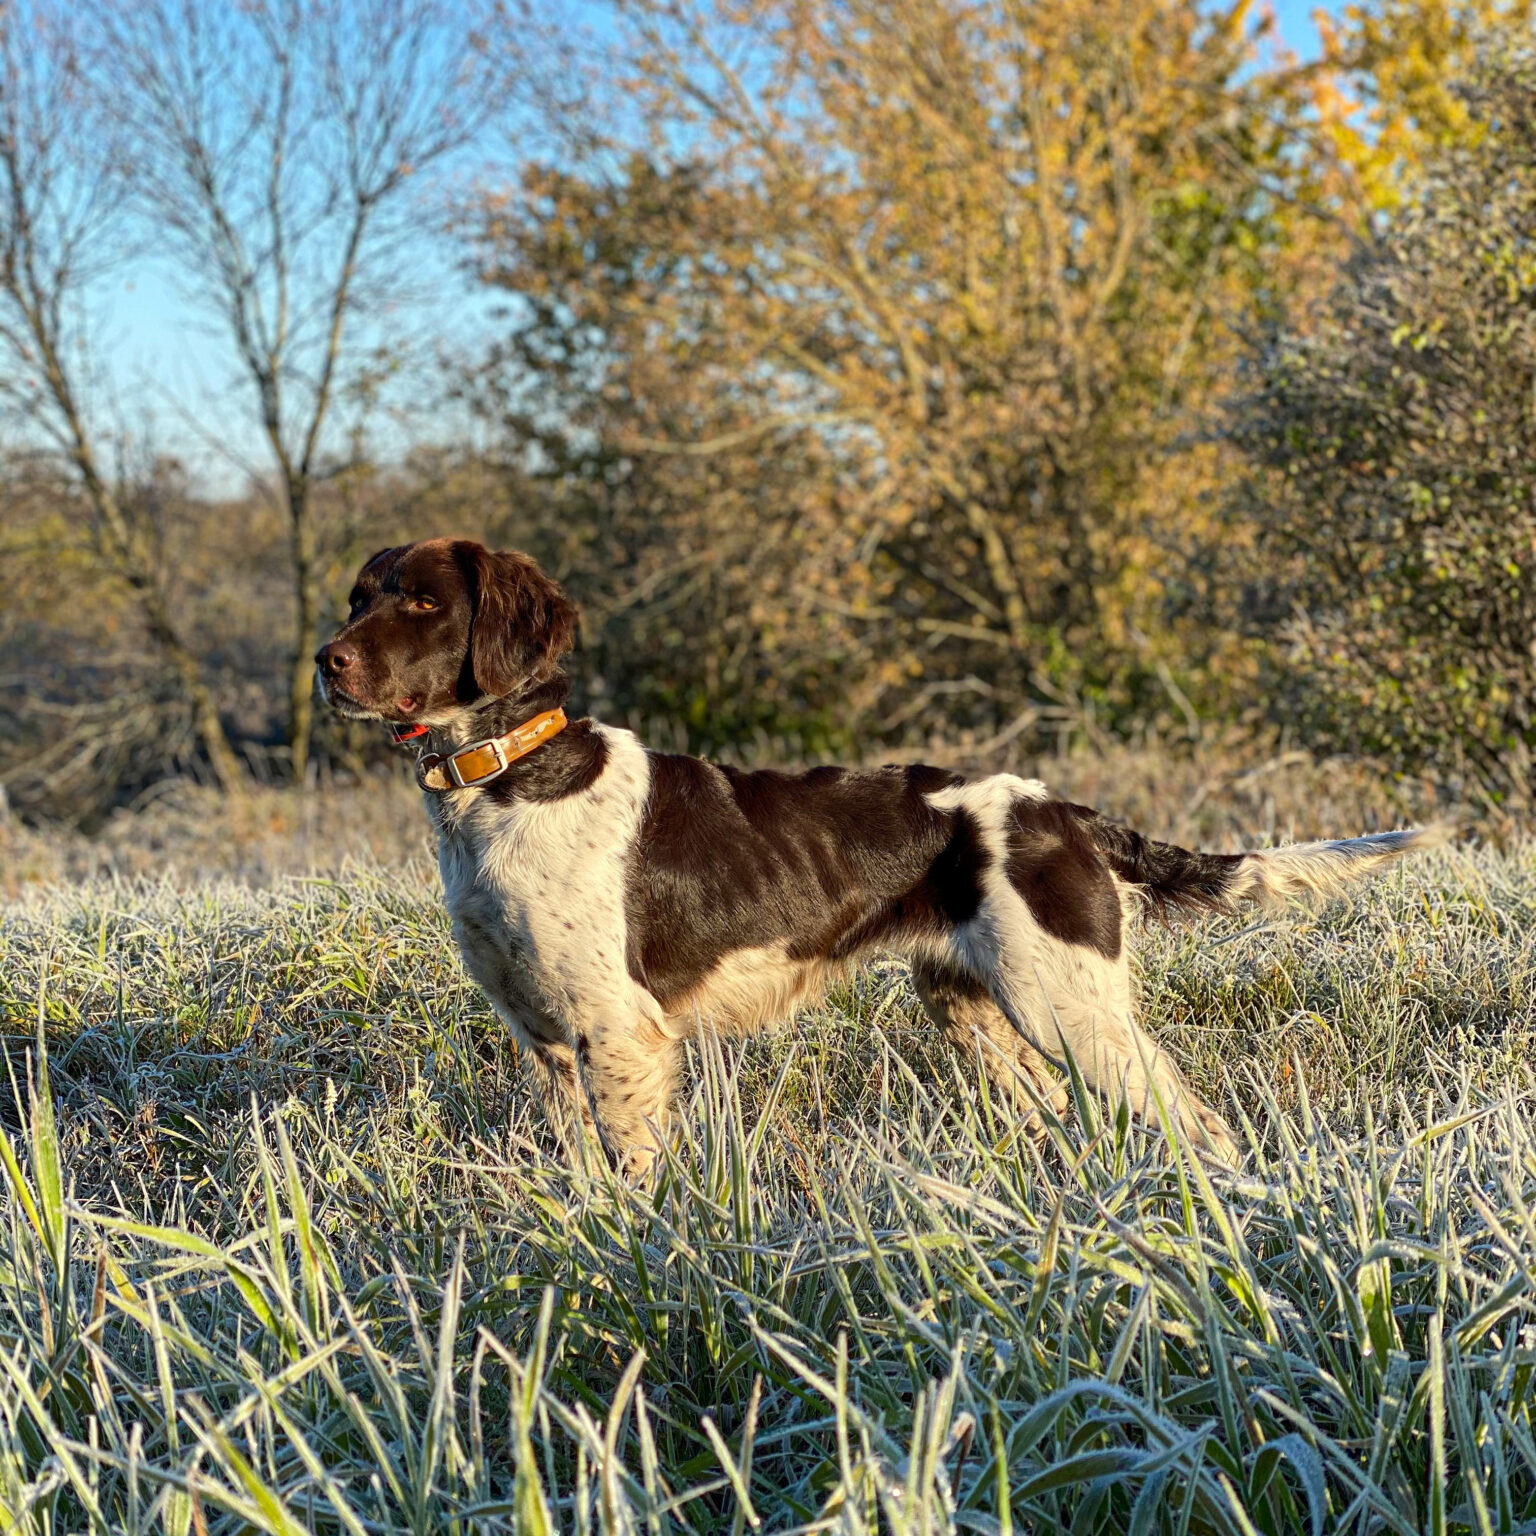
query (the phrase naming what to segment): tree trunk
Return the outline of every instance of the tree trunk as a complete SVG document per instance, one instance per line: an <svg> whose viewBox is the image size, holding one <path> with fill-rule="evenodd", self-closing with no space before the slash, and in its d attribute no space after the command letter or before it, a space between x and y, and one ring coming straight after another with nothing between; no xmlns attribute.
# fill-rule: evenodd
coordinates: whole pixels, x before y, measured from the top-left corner
<svg viewBox="0 0 1536 1536"><path fill-rule="evenodd" d="M1023 593L1002 532L990 510L974 498L966 498L964 510L968 523L981 542L984 560L990 580L1002 606L1011 644L1016 651L1026 650L1028 643L1028 615Z"/></svg>
<svg viewBox="0 0 1536 1536"><path fill-rule="evenodd" d="M291 523L296 606L295 648L290 678L288 741L293 782L303 784L307 770L313 726L314 656L318 641L318 597L314 529L310 513L308 480L296 477L290 480L287 488Z"/></svg>
<svg viewBox="0 0 1536 1536"><path fill-rule="evenodd" d="M232 796L243 795L246 777L224 729L211 693L204 680L200 665L182 638L162 590L111 487L100 477L92 447L60 373L55 367L50 378L56 397L65 409L72 436L72 454L93 507L113 552L120 574L137 598L152 640L171 665L192 708L195 729L221 790Z"/></svg>
<svg viewBox="0 0 1536 1536"><path fill-rule="evenodd" d="M980 542L984 563L999 606L1006 622L1011 647L1017 652L1026 651L1028 644L1028 612L1023 590L1002 530L991 509L969 493L960 481L946 471L935 470L935 482L952 503L959 508L967 523Z"/></svg>
<svg viewBox="0 0 1536 1536"><path fill-rule="evenodd" d="M1064 633L1070 635L1073 630L1083 631L1095 647L1102 639L1102 623L1099 609L1097 561L1093 550L1089 518L1084 507L1084 487L1070 460L1058 451L1053 454L1053 499L1058 512L1064 542L1063 561L1065 572L1060 618Z"/></svg>
<svg viewBox="0 0 1536 1536"><path fill-rule="evenodd" d="M171 655L192 710L194 725L217 781L223 791L232 796L243 795L245 786L244 772L223 728L211 691L202 679L196 661L186 649L178 644Z"/></svg>
<svg viewBox="0 0 1536 1536"><path fill-rule="evenodd" d="M195 729L220 787L230 796L242 796L246 777L224 730L211 693L203 679L201 666L182 638L153 563L112 488L99 469L94 444L61 355L59 312L69 294L64 267L52 273L54 287L40 291L32 274L31 286L18 282L13 256L5 274L8 297L19 307L43 372L47 391L61 417L67 437L67 449L120 575L137 599L152 640L175 671L193 711ZM24 223L22 247L29 273L37 258L31 228ZM6 158L14 197L19 173L15 140L8 144Z"/></svg>
<svg viewBox="0 0 1536 1536"><path fill-rule="evenodd" d="M121 554L129 587L138 595L151 637L171 665L191 706L195 728L220 787L229 795L243 794L245 782L244 772L223 728L213 697L201 674L201 668L175 628L161 592L146 571L126 551Z"/></svg>

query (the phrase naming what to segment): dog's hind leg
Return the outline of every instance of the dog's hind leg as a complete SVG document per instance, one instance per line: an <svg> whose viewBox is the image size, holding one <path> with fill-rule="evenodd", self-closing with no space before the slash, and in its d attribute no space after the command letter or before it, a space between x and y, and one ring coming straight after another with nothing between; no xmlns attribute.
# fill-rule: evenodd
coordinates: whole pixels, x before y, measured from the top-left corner
<svg viewBox="0 0 1536 1536"><path fill-rule="evenodd" d="M1019 893L999 881L984 899L980 912L961 937L963 961L985 980L991 995L1008 1022L1040 1052L1063 1064L1068 1052L1088 1086L1113 1103L1123 1091L1135 1113L1151 1123L1158 1123L1158 1101L1195 1148L1232 1165L1238 1161L1237 1147L1221 1117L1190 1090L1170 1057L1142 1029L1136 1018L1128 955L1116 931L1112 948L1106 937L1100 944L1070 940L1046 932Z"/></svg>
<svg viewBox="0 0 1536 1536"><path fill-rule="evenodd" d="M1124 893L1100 848L1085 831L1075 808L1050 798L1039 784L998 775L930 794L929 804L969 820L973 853L952 872L970 876L958 889L975 904L956 921L951 937L956 965L984 980L1000 1012L1035 1050L1063 1062L1069 1053L1089 1087L1112 1100L1124 1092L1136 1113L1156 1123L1159 1101L1195 1147L1234 1163L1237 1149L1220 1117L1191 1093L1171 1060L1141 1029L1136 1020L1127 951Z"/></svg>
<svg viewBox="0 0 1536 1536"><path fill-rule="evenodd" d="M1039 1143L1047 1135L1038 1105L1045 1104L1060 1118L1070 1102L1067 1087L1044 1056L1016 1031L994 1001L985 984L958 968L920 959L912 964L913 985L927 1014L955 1047L979 1061L989 1083L1021 1115L1024 1131Z"/></svg>
<svg viewBox="0 0 1536 1536"><path fill-rule="evenodd" d="M1000 1007L1041 1049L1063 1058L1069 1052L1088 1086L1113 1102L1123 1091L1134 1111L1149 1123L1158 1123L1157 1101L1196 1149L1235 1167L1239 1151L1224 1120L1188 1088L1172 1059L1147 1035L1136 1019L1128 961L1123 952L1113 961L1083 947L1043 937L1023 966L1000 969L989 979Z"/></svg>

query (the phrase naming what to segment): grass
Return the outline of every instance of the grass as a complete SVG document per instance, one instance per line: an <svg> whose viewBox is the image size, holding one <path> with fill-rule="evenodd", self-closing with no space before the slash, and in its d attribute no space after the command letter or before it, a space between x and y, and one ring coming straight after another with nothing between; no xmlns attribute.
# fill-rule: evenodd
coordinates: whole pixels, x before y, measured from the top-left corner
<svg viewBox="0 0 1536 1536"><path fill-rule="evenodd" d="M0 1017L16 1092L0 1154L0 1527L37 1532L731 1532L1369 1532L1536 1531L1536 1139L1531 1120L1536 999L1536 853L1438 854L1324 912L1147 934L1141 984L1151 1026L1241 1128L1248 1155L1239 1175L1210 1172L1165 1138L1082 1096L1042 1150L1016 1136L969 1069L925 1028L900 968L882 965L791 1030L746 1046L702 1044L678 1143L653 1184L639 1189L559 1157L521 1088L515 1057L454 958L433 875L420 865L250 886L196 879L45 885L0 908Z"/></svg>

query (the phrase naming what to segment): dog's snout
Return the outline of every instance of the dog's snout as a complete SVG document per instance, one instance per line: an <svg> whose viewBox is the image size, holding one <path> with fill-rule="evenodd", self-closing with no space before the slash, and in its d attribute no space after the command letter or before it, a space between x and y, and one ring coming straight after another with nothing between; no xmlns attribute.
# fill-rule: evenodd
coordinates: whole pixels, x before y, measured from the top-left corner
<svg viewBox="0 0 1536 1536"><path fill-rule="evenodd" d="M357 662L359 653L351 643L337 640L330 642L319 651L316 658L317 665L324 676L333 678L340 675Z"/></svg>

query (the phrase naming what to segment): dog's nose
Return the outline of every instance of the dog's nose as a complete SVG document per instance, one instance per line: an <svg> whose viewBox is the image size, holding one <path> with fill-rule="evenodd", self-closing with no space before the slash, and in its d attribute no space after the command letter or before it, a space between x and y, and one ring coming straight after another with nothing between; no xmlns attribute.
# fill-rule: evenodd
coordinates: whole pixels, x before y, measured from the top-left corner
<svg viewBox="0 0 1536 1536"><path fill-rule="evenodd" d="M316 659L318 667L325 676L336 677L355 664L358 658L357 650L350 643L339 641L332 641L320 650Z"/></svg>

